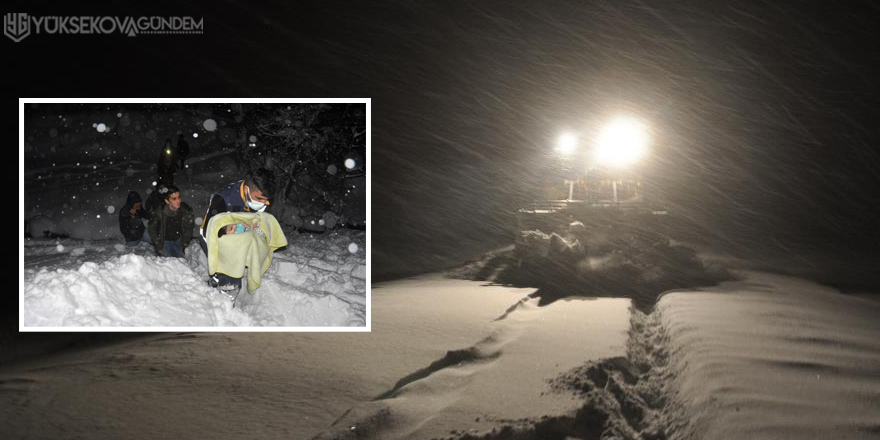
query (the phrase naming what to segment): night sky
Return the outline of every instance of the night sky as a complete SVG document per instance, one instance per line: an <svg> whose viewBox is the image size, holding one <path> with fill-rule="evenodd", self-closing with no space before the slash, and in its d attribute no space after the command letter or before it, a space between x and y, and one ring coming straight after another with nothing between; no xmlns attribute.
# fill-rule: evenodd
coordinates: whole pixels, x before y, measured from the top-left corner
<svg viewBox="0 0 880 440"><path fill-rule="evenodd" d="M617 114L631 114L650 122L653 132L652 155L643 172L671 211L711 242L748 248L757 243L777 243L788 249L875 253L880 215L880 117L878 7L871 2L683 1L573 1L485 2L316 2L311 6L256 7L240 2L216 2L203 9L185 5L170 15L204 16L206 35L198 36L32 35L19 44L3 39L4 53L15 62L10 83L26 97L372 97L372 261L374 278L436 268L511 240L511 212L534 196L533 183L548 169L549 151L563 129L590 131ZM20 7L7 9L46 15L62 11L37 12ZM129 11L125 15L146 15L152 11Z"/></svg>

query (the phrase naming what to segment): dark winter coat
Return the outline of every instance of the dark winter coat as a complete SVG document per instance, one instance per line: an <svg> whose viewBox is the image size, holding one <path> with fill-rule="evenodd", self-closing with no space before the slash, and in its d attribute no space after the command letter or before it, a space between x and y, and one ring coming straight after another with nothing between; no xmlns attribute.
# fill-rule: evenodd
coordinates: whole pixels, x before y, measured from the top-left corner
<svg viewBox="0 0 880 440"><path fill-rule="evenodd" d="M150 218L150 213L145 210L143 206L133 214L130 212L135 203L143 201L138 193L132 190L128 195L125 205L120 209L119 216L119 220L120 230L127 241L133 241L140 240L143 236L145 228L142 220Z"/></svg>
<svg viewBox="0 0 880 440"><path fill-rule="evenodd" d="M164 149L162 154L161 154L157 163L157 171L158 179L168 185L174 185L174 175L177 171L179 163L175 152L172 148L170 156Z"/></svg>
<svg viewBox="0 0 880 440"><path fill-rule="evenodd" d="M152 217L149 223L149 234L154 243L154 247L157 252L163 251L167 224L168 226L169 218L165 209L165 204L155 207L152 213ZM184 249L188 246L193 237L194 215L192 208L183 201L176 215L182 216L180 220L181 228L181 244Z"/></svg>
<svg viewBox="0 0 880 440"><path fill-rule="evenodd" d="M264 212L268 205L257 211L255 211L247 206L245 199L244 179L225 186L215 191L210 200L208 208L204 219L200 228L200 234L204 237L204 231L211 217L219 213L234 212Z"/></svg>
<svg viewBox="0 0 880 440"><path fill-rule="evenodd" d="M182 169L185 160L189 153L189 148L188 144L184 139L180 138L177 143L176 148L179 162Z"/></svg>
<svg viewBox="0 0 880 440"><path fill-rule="evenodd" d="M143 206L146 211L150 214L157 207L165 205L164 200L163 194L160 193L158 189L156 189L149 195L146 201Z"/></svg>

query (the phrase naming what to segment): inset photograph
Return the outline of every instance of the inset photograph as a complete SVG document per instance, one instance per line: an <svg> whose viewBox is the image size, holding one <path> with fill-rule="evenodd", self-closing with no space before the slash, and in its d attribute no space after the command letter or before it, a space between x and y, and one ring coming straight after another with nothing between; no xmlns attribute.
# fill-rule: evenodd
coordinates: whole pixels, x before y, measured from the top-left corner
<svg viewBox="0 0 880 440"><path fill-rule="evenodd" d="M369 128L369 99L137 101L133 100L66 102L62 100L21 99L20 186L22 209L20 331L105 330L167 331L172 330L369 331Z"/></svg>

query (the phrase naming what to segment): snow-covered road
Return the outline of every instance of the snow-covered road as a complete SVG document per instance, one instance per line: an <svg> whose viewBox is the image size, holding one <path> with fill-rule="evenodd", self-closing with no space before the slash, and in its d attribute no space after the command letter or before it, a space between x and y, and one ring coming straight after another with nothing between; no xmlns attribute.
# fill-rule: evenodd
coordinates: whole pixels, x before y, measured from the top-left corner
<svg viewBox="0 0 880 440"><path fill-rule="evenodd" d="M507 419L563 414L581 404L570 394L551 394L549 380L588 359L623 355L627 335L630 300L611 299L559 301L548 307L537 307L535 299L524 298L533 290L493 286L483 283L431 276L374 285L374 321L371 333L220 333L162 334L90 349L66 352L0 367L0 393L8 397L0 406L0 425L20 438L61 438L94 437L120 438L309 439L319 434L330 438L347 431L370 429L374 438L439 438L454 430L488 430ZM370 421L385 414L394 422L370 427Z"/></svg>

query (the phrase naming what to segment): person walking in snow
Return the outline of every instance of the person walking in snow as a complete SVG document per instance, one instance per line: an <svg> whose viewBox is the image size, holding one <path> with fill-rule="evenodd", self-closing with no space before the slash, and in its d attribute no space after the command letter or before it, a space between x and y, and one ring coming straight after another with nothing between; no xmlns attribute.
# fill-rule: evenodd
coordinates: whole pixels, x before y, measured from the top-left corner
<svg viewBox="0 0 880 440"><path fill-rule="evenodd" d="M200 228L199 244L207 256L208 250L206 230L209 221L215 214L233 212L264 212L270 204L270 200L275 190L275 181L274 176L268 169L260 168L252 172L244 179L227 185L219 189L212 194L206 213ZM234 278L221 273L209 274L209 284L213 287L219 287L221 291L227 292L240 290L241 285L241 278Z"/></svg>
<svg viewBox="0 0 880 440"><path fill-rule="evenodd" d="M160 152L160 155L157 164L157 170L158 180L164 181L169 185L174 185L174 174L176 174L178 162L176 150L173 146L170 139L166 139L165 145Z"/></svg>
<svg viewBox="0 0 880 440"><path fill-rule="evenodd" d="M185 249L191 243L194 220L194 216L192 208L181 200L180 189L170 184L163 195L165 204L154 208L149 225L149 233L152 238L154 248L158 256L183 258Z"/></svg>
<svg viewBox="0 0 880 440"><path fill-rule="evenodd" d="M185 140L183 134L179 134L179 135L176 147L176 151L179 158L179 167L182 171L186 169L185 164L185 160L189 153L189 148L188 144Z"/></svg>
<svg viewBox="0 0 880 440"><path fill-rule="evenodd" d="M149 234L144 234L145 228L143 221L150 219L150 212L146 210L142 207L142 199L136 191L131 191L127 197L127 201L120 210L119 215L119 219L120 229L125 239L126 246L131 248L135 247L142 241L152 244Z"/></svg>

